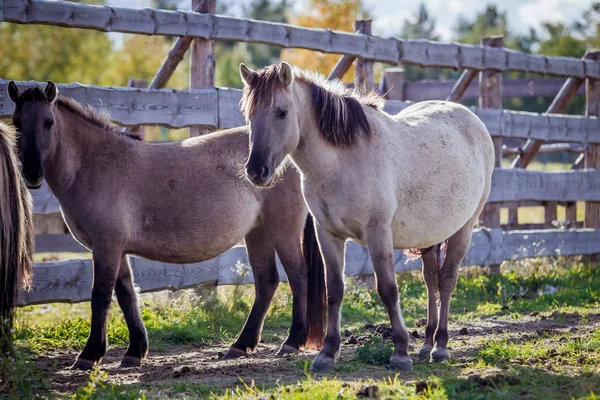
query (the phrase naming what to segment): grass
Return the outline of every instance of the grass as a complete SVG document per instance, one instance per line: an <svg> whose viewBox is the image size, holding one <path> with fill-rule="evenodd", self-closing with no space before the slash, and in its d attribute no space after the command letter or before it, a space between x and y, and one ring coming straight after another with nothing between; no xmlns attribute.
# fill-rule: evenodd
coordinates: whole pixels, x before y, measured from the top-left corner
<svg viewBox="0 0 600 400"><path fill-rule="evenodd" d="M473 327L522 325L532 329L488 331L450 338L455 356L448 364L415 363L413 372L396 374L385 369L392 345L364 324L389 324L387 314L378 296L361 282L348 278L342 316L343 341L350 335L359 336L365 340L350 349L338 364L335 375L313 375L310 371L310 357L293 357L281 364L293 373L282 381L266 380L257 373L256 378L225 386L196 379L173 379L116 384L102 369L92 373L87 383L68 395L78 399L142 399L146 398L283 399L322 399L367 397L376 393L379 398L459 399L562 398L593 399L600 391L600 278L597 266L566 258L528 260L505 264L501 276L486 275L476 268L462 270L452 304L451 319L455 330L463 326ZM244 322L251 305L254 289L250 286L220 287L216 292L201 290L143 295L143 315L154 354L180 346L203 344L231 343ZM80 350L86 342L89 326L89 304L63 305L29 306L19 310L15 334L18 352L14 360L4 359L13 371L11 388L7 393L19 398L54 397L51 373L36 365L35 359L61 349ZM417 320L425 316L426 292L418 271L400 274L398 278L402 309L409 331L414 331ZM290 319L291 292L282 285L268 314L263 337L266 343L278 344L285 337ZM108 329L109 345L124 348L129 341L126 326L117 307L113 305ZM419 344L415 342L410 350L413 356Z"/></svg>

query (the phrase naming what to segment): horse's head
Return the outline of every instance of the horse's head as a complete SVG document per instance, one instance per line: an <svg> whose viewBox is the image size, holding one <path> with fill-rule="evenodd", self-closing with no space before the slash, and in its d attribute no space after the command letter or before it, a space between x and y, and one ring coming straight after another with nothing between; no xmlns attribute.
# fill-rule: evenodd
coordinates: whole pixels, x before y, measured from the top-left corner
<svg viewBox="0 0 600 400"><path fill-rule="evenodd" d="M248 179L256 186L267 186L271 184L276 171L288 154L294 150L298 144L300 135L298 109L295 104L292 90L294 82L294 75L291 67L286 61L277 65L273 65L254 72L243 64L240 65L240 74L245 87L241 103L246 120L250 127L250 153L245 168Z"/></svg>
<svg viewBox="0 0 600 400"><path fill-rule="evenodd" d="M54 82L49 82L44 90L38 87L27 89L22 94L12 80L8 86L8 92L11 99L15 104L15 109L13 115L13 123L19 132L17 144L25 181L29 188L39 188L44 178L44 164L54 151L55 141L54 137L55 119L55 109L54 105L58 96L58 91Z"/></svg>

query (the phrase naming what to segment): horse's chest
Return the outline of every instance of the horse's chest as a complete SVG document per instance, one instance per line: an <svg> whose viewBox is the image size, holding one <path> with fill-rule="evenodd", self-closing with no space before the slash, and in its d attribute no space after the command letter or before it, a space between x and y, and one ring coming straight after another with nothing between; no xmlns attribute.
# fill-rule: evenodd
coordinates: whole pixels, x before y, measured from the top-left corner
<svg viewBox="0 0 600 400"><path fill-rule="evenodd" d="M342 202L332 200L325 195L320 195L316 194L309 199L307 196L307 202L310 210L319 224L334 236L344 239L350 238L360 241L363 239L363 226L349 207Z"/></svg>
<svg viewBox="0 0 600 400"><path fill-rule="evenodd" d="M79 241L88 246L91 246L91 237L90 233L86 231L85 226L80 216L71 215L63 210L61 209L64 221L73 237L74 237Z"/></svg>

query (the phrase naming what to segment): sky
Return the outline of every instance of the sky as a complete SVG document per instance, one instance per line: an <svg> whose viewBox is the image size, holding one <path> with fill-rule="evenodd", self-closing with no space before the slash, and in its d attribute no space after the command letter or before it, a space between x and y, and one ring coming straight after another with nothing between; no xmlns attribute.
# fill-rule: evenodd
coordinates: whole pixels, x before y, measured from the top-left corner
<svg viewBox="0 0 600 400"><path fill-rule="evenodd" d="M584 10L588 9L594 0L500 0L496 1L468 0L426 0L425 3L429 11L436 21L436 31L445 42L453 39L452 32L460 16L472 20L476 14L485 10L488 4L496 4L500 11L506 11L508 15L509 28L516 33L527 33L530 27L539 28L542 22L562 22L568 25L580 17ZM421 2L417 0L362 0L373 19L373 34L385 37L396 35L400 31L403 21L416 13ZM149 6L149 0L108 0L108 3L115 6L141 8ZM306 10L309 4L309 0L295 0L294 5L295 12L302 12ZM231 10L235 16L240 16L240 4L250 2L250 0L226 1L238 5ZM191 1L182 0L182 6L187 6Z"/></svg>

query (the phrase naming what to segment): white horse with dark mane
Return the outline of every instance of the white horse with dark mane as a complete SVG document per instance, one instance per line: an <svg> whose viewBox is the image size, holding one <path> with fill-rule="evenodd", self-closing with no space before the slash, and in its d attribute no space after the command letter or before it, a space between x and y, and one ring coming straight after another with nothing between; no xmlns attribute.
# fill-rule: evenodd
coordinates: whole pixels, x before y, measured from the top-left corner
<svg viewBox="0 0 600 400"><path fill-rule="evenodd" d="M273 180L276 170L288 156L301 172L304 197L315 219L319 246L326 265L328 300L328 324L325 345L313 363L316 370L332 369L339 353L341 306L344 292L343 271L345 240L351 239L367 246L374 266L378 292L387 309L392 323L394 350L391 360L391 367L403 370L412 369L412 362L408 354L408 333L399 308L393 249L419 249L423 257L423 275L428 289L428 319L425 342L419 356L442 362L449 359L447 327L450 299L456 285L459 267L469 247L472 231L489 195L494 164L494 147L486 127L470 110L458 104L441 101L431 101L415 104L393 116L382 111L383 99L374 93L363 95L344 87L341 82L328 82L324 77L304 72L284 62L254 72L241 64L240 73L245 85L241 106L250 127L250 152L246 167L247 178L256 186L268 186ZM438 244L447 241L446 258L441 266Z"/></svg>

